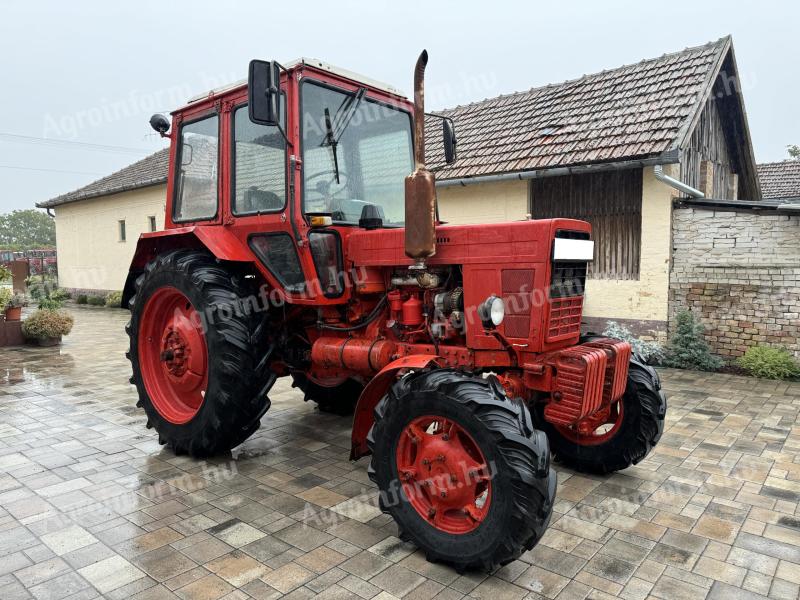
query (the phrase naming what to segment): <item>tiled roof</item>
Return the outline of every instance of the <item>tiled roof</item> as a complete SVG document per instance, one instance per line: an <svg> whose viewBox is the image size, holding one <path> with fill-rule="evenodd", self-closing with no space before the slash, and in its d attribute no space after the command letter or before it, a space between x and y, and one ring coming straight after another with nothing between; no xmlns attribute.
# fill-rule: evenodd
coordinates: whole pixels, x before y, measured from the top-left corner
<svg viewBox="0 0 800 600"><path fill-rule="evenodd" d="M800 160L786 160L781 162L765 163L757 165L758 175L761 185L762 197L766 199L775 198L796 198L800 197Z"/></svg>
<svg viewBox="0 0 800 600"><path fill-rule="evenodd" d="M439 114L453 118L458 139L458 161L437 171L437 179L448 179L650 157L678 146L724 53L730 46L730 37L715 42L569 81L490 99L443 111ZM427 117L428 163L432 166L442 166L441 124L438 119Z"/></svg>
<svg viewBox="0 0 800 600"><path fill-rule="evenodd" d="M167 182L169 154L169 148L165 148L118 171L76 190L37 204L41 208L49 208L67 203L131 190Z"/></svg>

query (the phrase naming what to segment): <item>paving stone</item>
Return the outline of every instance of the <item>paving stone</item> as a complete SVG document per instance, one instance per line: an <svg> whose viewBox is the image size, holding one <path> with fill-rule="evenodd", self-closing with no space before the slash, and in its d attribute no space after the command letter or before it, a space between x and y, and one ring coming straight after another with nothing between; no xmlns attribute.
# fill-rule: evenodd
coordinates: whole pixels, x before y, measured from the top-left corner
<svg viewBox="0 0 800 600"><path fill-rule="evenodd" d="M365 472L367 461L347 462L351 420L319 413L281 378L270 393L273 404L259 431L230 457L203 462L170 453L145 426L128 378L124 311L73 309L77 324L58 355L42 348L0 349L0 364L21 364L17 378L0 377L0 599L61 597L155 600L162 598L355 598L443 598L479 597L672 599L689 598L797 598L800 593L800 468L796 425L800 410L800 382L773 384L732 375L665 370L660 373L671 399L667 425L657 450L643 462L616 475L580 475L558 465L559 490L552 524L537 547L492 574L456 572L445 565L429 563L413 545L399 541L395 524L378 510L375 491Z"/></svg>

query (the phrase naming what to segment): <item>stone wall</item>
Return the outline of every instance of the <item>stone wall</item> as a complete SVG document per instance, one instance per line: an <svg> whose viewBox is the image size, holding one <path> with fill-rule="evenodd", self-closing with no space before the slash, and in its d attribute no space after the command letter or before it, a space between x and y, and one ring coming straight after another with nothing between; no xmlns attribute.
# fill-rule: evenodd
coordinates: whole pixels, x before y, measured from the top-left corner
<svg viewBox="0 0 800 600"><path fill-rule="evenodd" d="M766 345L786 348L800 358L800 216L751 211L696 208L676 208L673 213L673 250L669 300L670 332L677 310L689 307L706 325L706 337L715 352L730 360L742 355L749 346Z"/></svg>

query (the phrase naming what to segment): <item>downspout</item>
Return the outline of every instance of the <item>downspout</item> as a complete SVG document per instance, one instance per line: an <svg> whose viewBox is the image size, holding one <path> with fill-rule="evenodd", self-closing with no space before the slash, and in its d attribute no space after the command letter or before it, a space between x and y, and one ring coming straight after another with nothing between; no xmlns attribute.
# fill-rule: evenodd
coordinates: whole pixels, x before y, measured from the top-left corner
<svg viewBox="0 0 800 600"><path fill-rule="evenodd" d="M701 199L705 197L702 192L674 178L664 174L662 165L659 164L654 166L654 174L656 179L675 189L684 193L691 197Z"/></svg>

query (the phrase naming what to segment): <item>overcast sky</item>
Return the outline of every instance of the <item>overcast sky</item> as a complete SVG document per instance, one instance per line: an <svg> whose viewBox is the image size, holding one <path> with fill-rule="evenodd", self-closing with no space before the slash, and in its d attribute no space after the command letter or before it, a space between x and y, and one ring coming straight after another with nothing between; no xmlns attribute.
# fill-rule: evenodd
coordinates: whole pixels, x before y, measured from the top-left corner
<svg viewBox="0 0 800 600"><path fill-rule="evenodd" d="M799 76L800 2L749 3L681 1L662 3L638 2L423 2L238 2L176 1L98 2L28 0L0 6L0 72L3 109L0 113L0 213L26 207L87 184L164 146L147 125L152 112L171 110L195 93L245 77L250 58L288 60L301 56L315 57L410 90L413 63L422 47L431 54L426 76L428 109L438 109L571 78L708 42L732 33L756 157L759 162L785 159L787 143L800 143L800 80Z"/></svg>

